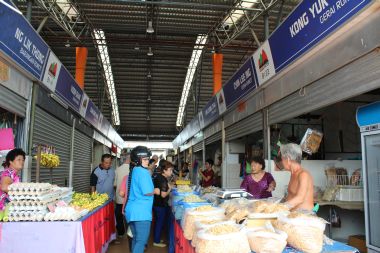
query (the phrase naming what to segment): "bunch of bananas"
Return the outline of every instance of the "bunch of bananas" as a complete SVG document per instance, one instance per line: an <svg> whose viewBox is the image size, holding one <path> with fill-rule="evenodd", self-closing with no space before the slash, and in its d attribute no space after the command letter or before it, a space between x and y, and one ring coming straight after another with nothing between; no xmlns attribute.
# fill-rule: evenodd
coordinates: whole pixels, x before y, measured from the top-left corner
<svg viewBox="0 0 380 253"><path fill-rule="evenodd" d="M102 205L107 201L109 197L106 193L101 194L94 192L96 193L91 194L85 193L74 193L73 198L70 206L77 207L80 209L86 209L90 211Z"/></svg>
<svg viewBox="0 0 380 253"><path fill-rule="evenodd" d="M41 160L40 162L41 166L48 168L55 168L59 166L60 164L60 160L59 156L54 154L42 153L41 156ZM37 156L33 157L37 160Z"/></svg>

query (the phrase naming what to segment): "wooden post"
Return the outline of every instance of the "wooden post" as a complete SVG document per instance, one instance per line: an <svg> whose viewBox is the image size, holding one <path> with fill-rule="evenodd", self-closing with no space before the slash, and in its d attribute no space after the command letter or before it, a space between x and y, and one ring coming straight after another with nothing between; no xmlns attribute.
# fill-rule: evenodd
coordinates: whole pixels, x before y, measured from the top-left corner
<svg viewBox="0 0 380 253"><path fill-rule="evenodd" d="M37 148L37 153L36 168L36 182L39 183L40 175L40 169L41 153L41 145L38 145Z"/></svg>

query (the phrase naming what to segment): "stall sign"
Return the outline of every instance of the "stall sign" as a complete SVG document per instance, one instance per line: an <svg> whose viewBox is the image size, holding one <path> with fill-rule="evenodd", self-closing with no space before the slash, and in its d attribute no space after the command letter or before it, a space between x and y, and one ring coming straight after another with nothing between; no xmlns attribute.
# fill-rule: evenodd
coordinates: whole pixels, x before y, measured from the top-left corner
<svg viewBox="0 0 380 253"><path fill-rule="evenodd" d="M274 33L270 36L269 41L270 46L273 57L276 73L296 60L300 56L323 39L329 35L336 29L360 11L366 6L373 1L369 0L314 0L310 1L302 1Z"/></svg>
<svg viewBox="0 0 380 253"><path fill-rule="evenodd" d="M55 92L56 86L62 64L61 63L58 59L56 55L51 51L50 51L47 63L42 81L42 82L51 92Z"/></svg>
<svg viewBox="0 0 380 253"><path fill-rule="evenodd" d="M85 115L85 119L95 127L97 128L99 125L99 121L101 113L100 112L94 103L90 100L88 103L87 110Z"/></svg>
<svg viewBox="0 0 380 253"><path fill-rule="evenodd" d="M223 90L225 97L226 108L229 108L246 95L257 87L257 82L255 70L253 66L252 57L250 57L234 74L224 86Z"/></svg>
<svg viewBox="0 0 380 253"><path fill-rule="evenodd" d="M216 96L213 96L203 109L202 112L203 116L203 120L204 124L203 125L204 127L208 125L218 118L219 116L218 102L217 101Z"/></svg>
<svg viewBox="0 0 380 253"><path fill-rule="evenodd" d="M0 11L1 9L0 18L1 29L0 36L0 50L18 65L40 81L41 81L46 62L48 57L49 47L19 11L9 0L0 1Z"/></svg>
<svg viewBox="0 0 380 253"><path fill-rule="evenodd" d="M64 66L62 66L60 70L59 77L57 81L55 93L62 99L75 111L79 113L81 105L83 93L82 89L78 86L75 80Z"/></svg>

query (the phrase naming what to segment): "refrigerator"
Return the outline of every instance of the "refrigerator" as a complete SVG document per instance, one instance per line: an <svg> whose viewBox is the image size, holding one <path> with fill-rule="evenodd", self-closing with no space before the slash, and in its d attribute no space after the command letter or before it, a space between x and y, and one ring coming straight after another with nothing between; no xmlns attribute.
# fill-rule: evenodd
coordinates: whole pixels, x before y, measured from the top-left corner
<svg viewBox="0 0 380 253"><path fill-rule="evenodd" d="M368 248L368 252L373 253L380 253L380 101L375 103L364 106L358 108L357 113L357 122L360 128L361 134L362 151L363 171L364 194L365 206L366 243Z"/></svg>

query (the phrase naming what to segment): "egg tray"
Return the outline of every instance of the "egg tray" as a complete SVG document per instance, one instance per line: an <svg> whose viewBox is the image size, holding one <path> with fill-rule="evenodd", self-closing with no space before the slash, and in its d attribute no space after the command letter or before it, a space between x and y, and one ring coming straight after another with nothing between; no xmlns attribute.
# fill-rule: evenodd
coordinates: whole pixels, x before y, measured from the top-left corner
<svg viewBox="0 0 380 253"><path fill-rule="evenodd" d="M13 192L10 192L9 194L9 199L10 197L11 201L18 200L26 200L45 201L51 201L60 199L61 194L62 194L61 190L58 190L57 188L57 190L49 192L44 192L44 194L38 195L27 195L29 194L23 195L14 195Z"/></svg>
<svg viewBox="0 0 380 253"><path fill-rule="evenodd" d="M9 221L15 221L13 222L22 221L43 221L45 214L46 216L47 211L34 212L30 211L25 211L27 212L11 212L8 217Z"/></svg>

